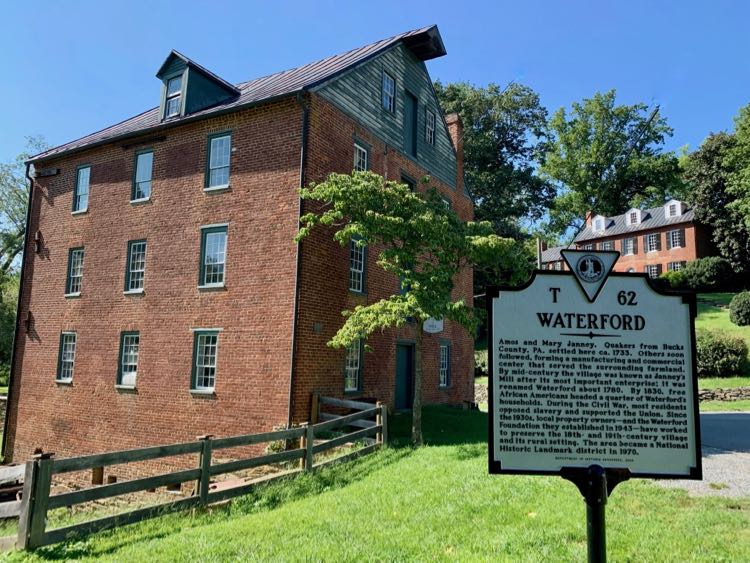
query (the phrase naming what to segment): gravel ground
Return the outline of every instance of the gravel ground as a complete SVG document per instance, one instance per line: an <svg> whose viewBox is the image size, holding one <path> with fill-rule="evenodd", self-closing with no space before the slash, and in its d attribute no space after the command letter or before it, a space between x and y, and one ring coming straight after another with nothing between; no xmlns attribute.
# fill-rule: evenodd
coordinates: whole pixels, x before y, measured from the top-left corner
<svg viewBox="0 0 750 563"><path fill-rule="evenodd" d="M750 453L732 451L709 447L704 445L702 449L703 453L703 481L679 480L656 480L659 485L670 488L681 488L687 490L691 496L699 496L710 495L730 497L739 497L750 496Z"/></svg>
<svg viewBox="0 0 750 563"><path fill-rule="evenodd" d="M731 497L741 497L750 496L750 412L728 412L724 413L701 413L701 422L703 465L703 481L675 480L656 480L661 486L682 488L688 491L690 495L713 495Z"/></svg>

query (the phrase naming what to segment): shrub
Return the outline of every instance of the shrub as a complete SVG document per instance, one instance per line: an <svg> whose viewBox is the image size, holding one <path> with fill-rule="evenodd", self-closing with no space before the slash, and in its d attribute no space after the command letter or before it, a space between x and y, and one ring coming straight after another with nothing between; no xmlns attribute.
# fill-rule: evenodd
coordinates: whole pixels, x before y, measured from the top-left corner
<svg viewBox="0 0 750 563"><path fill-rule="evenodd" d="M488 376L488 357L487 350L480 350L475 352L475 377Z"/></svg>
<svg viewBox="0 0 750 563"><path fill-rule="evenodd" d="M731 301L729 306L730 318L731 322L739 326L746 326L750 325L750 291L744 291L734 296Z"/></svg>
<svg viewBox="0 0 750 563"><path fill-rule="evenodd" d="M7 387L9 382L10 374L10 364L0 364L0 386Z"/></svg>
<svg viewBox="0 0 750 563"><path fill-rule="evenodd" d="M707 292L716 291L724 289L731 289L736 283L735 275L730 264L726 259L719 257L706 257L688 263L682 271L686 286L695 291Z"/></svg>
<svg viewBox="0 0 750 563"><path fill-rule="evenodd" d="M697 333L697 369L699 377L731 377L741 372L747 359L748 349L746 344L742 338L718 331L702 331Z"/></svg>
<svg viewBox="0 0 750 563"><path fill-rule="evenodd" d="M685 274L681 271L669 271L660 275L657 279L660 282L658 286L667 289L677 290L684 289L686 286Z"/></svg>

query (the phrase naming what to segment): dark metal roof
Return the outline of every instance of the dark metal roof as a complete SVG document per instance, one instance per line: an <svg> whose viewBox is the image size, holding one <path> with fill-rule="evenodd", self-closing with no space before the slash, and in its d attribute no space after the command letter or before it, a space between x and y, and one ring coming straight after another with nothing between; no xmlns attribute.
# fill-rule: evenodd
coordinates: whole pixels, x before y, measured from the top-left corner
<svg viewBox="0 0 750 563"><path fill-rule="evenodd" d="M590 240L601 239L625 234L638 233L666 226L675 225L685 223L694 222L695 218L693 209L689 209L685 211L680 215L675 217L666 217L664 205L659 207L643 210L641 211L641 222L636 225L627 225L625 220L627 213L613 217L606 217L606 230L594 232L591 226L587 226L573 241L577 243Z"/></svg>
<svg viewBox="0 0 750 563"><path fill-rule="evenodd" d="M168 128L208 116L236 110L240 108L291 95L316 87L402 41L420 60L429 60L446 54L437 26L434 25L410 31L299 67L238 84L239 96L215 106L180 117L162 121L158 106L119 123L73 141L48 150L32 157L29 162L37 161L125 138ZM186 58L175 51L176 56ZM208 71L191 62L197 68Z"/></svg>
<svg viewBox="0 0 750 563"><path fill-rule="evenodd" d="M572 246L559 246L546 249L542 251L541 262L544 263L554 262L563 260L561 253L562 250L568 249L572 249L574 247Z"/></svg>

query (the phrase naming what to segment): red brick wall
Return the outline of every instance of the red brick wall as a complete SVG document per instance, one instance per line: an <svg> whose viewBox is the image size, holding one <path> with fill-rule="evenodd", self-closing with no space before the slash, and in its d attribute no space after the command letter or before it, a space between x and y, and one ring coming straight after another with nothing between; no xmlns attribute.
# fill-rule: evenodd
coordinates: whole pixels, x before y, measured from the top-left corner
<svg viewBox="0 0 750 563"><path fill-rule="evenodd" d="M344 397L344 351L328 348L326 344L344 322L340 311L362 304L371 303L391 295L398 290L398 281L376 265L378 248L369 248L366 273L367 293L364 297L348 291L348 249L333 241L332 230L319 229L302 243L301 286L294 399L294 419L298 421L308 419L311 395L315 393ZM386 144L321 98L313 95L311 99L310 125L308 147L307 181L321 181L332 171L350 173L353 166L353 146L355 137L370 145L370 170L393 180L399 180L402 173L419 181L427 172L397 149ZM473 341L467 331L446 320L444 332L438 335L425 335L423 359L424 403L458 403L473 398ZM396 340L414 341L413 328L406 327L377 333L366 340L373 351L364 353L363 390L353 397L375 398L394 406ZM463 188L454 189L433 178L429 183L450 199L454 210L465 220L471 219L473 213L471 201L463 195ZM439 342L442 338L452 342L451 384L447 390L438 387L438 364ZM472 272L468 269L458 277L454 296L472 302ZM306 211L311 210L314 203L305 201Z"/></svg>
<svg viewBox="0 0 750 563"><path fill-rule="evenodd" d="M607 237L576 243L577 249L582 249L585 244L595 243L597 249L601 249L601 244L606 241L614 241L615 245L614 250L622 252L622 240L626 238L637 237L638 241L637 255L621 255L614 267L614 271L625 272L632 268L637 272L643 273L647 265L662 264L662 272L668 271L668 262L691 261L710 254L710 248L705 231L699 229L696 237L696 225L692 223L684 223L613 237ZM684 247L668 249L667 238L667 232L678 229L685 229ZM644 236L653 233L658 233L661 239L661 250L652 252L646 252Z"/></svg>
<svg viewBox="0 0 750 563"><path fill-rule="evenodd" d="M154 143L154 179L150 203L134 205L129 204L135 149L113 144L42 164L61 168L60 176L37 179L29 230L40 231L45 243L41 254L28 250L21 318L30 310L34 320L32 331L19 335L7 450L14 460L24 460L38 446L62 456L189 440L205 432L221 436L259 431L286 422L289 376L296 248L292 241L297 227L301 109L292 99L167 130L165 141ZM198 291L200 225L229 222L225 290ZM193 336L192 327L221 327L215 397L197 397L190 394ZM217 193L203 193L207 134L232 129L231 190ZM141 340L136 393L115 390L120 331L140 330ZM128 239L148 239L145 295L123 296L125 262ZM60 330L76 330L78 337L73 385L55 384ZM83 289L79 299L64 298L68 248L85 245ZM88 213L71 216L72 189L79 164L92 164Z"/></svg>

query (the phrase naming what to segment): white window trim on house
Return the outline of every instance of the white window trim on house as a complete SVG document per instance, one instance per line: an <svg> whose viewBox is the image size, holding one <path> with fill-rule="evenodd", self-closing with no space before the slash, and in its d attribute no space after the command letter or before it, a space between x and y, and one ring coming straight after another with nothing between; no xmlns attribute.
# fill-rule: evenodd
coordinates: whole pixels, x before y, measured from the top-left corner
<svg viewBox="0 0 750 563"><path fill-rule="evenodd" d="M120 380L117 387L126 388L135 388L136 384L139 360L140 338L140 333L124 334L122 338L122 345L120 361ZM131 367L135 368L131 370L125 370Z"/></svg>
<svg viewBox="0 0 750 563"><path fill-rule="evenodd" d="M358 293L364 293L365 273L366 247L358 245L358 239L353 238L350 242L349 277L349 290Z"/></svg>
<svg viewBox="0 0 750 563"><path fill-rule="evenodd" d="M686 261L676 261L672 262L669 262L667 266L668 271L680 271L685 267L686 263Z"/></svg>
<svg viewBox="0 0 750 563"><path fill-rule="evenodd" d="M651 264L646 266L646 272L651 279L655 278L659 276L659 265L657 264Z"/></svg>
<svg viewBox="0 0 750 563"><path fill-rule="evenodd" d="M361 340L356 340L351 345L346 348L344 392L356 392L360 390L361 386L361 371L362 365L361 344Z"/></svg>
<svg viewBox="0 0 750 563"><path fill-rule="evenodd" d="M641 210L633 208L629 210L626 214L626 225L631 226L640 224L642 221L642 214Z"/></svg>
<svg viewBox="0 0 750 563"><path fill-rule="evenodd" d="M665 218L670 219L676 217L680 217L683 213L683 205L681 201L673 199L667 202L664 206L664 210ZM674 209L674 215L672 212Z"/></svg>
<svg viewBox="0 0 750 563"><path fill-rule="evenodd" d="M628 256L635 255L635 238L631 237L623 238L623 255Z"/></svg>
<svg viewBox="0 0 750 563"><path fill-rule="evenodd" d="M356 171L365 171L369 169L369 156L368 149L356 142L354 144L354 152L353 169Z"/></svg>
<svg viewBox="0 0 750 563"><path fill-rule="evenodd" d="M592 223L592 232L601 232L606 230L606 217L598 215L593 218Z"/></svg>
<svg viewBox="0 0 750 563"><path fill-rule="evenodd" d="M450 378L450 346L447 344L441 344L439 348L440 357L439 358L439 387L443 388L448 387Z"/></svg>
<svg viewBox="0 0 750 563"><path fill-rule="evenodd" d="M682 235L682 229L674 229L676 230L669 231L668 234L670 245L670 249L680 248L684 248L684 243ZM675 244L675 235L676 237L677 244Z"/></svg>
<svg viewBox="0 0 750 563"><path fill-rule="evenodd" d="M212 329L194 329L194 331L201 331L193 337L197 339L195 343L195 351L193 360L194 366L194 381L190 392L198 394L213 394L215 390L217 375L218 377L218 355L220 330ZM203 354L203 364L200 363L201 357L201 340L208 337L215 338L215 347L212 364L207 364L205 359L207 357ZM198 373L201 368L213 368L212 385L199 385L199 378L203 376L204 382L207 377Z"/></svg>
<svg viewBox="0 0 750 563"><path fill-rule="evenodd" d="M654 252L658 252L660 249L659 239L660 235L659 233L653 233L646 235L646 252L649 253Z"/></svg>
<svg viewBox="0 0 750 563"><path fill-rule="evenodd" d="M72 331L64 331L61 333L59 354L60 356L58 368L58 373L55 380L60 383L71 383L73 379L75 366L75 360L77 349L77 333ZM66 360L65 357L66 338L72 336L72 358ZM70 363L69 376L63 378L62 374L67 370L63 367L65 363Z"/></svg>
<svg viewBox="0 0 750 563"><path fill-rule="evenodd" d="M606 251L613 251L614 249L614 241L603 241L601 244L601 250Z"/></svg>

